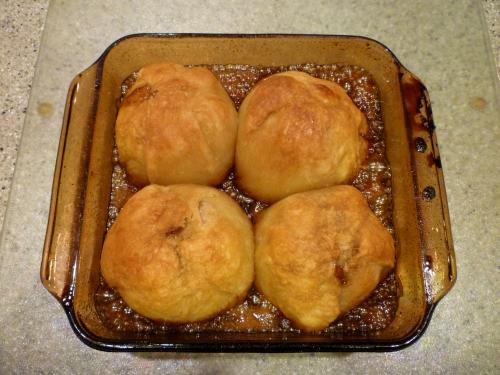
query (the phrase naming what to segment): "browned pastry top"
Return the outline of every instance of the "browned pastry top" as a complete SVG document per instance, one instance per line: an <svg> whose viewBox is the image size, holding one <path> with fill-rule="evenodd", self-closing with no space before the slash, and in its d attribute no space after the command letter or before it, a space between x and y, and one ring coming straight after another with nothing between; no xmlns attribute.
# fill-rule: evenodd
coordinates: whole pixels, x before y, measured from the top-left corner
<svg viewBox="0 0 500 375"><path fill-rule="evenodd" d="M236 169L239 185L253 197L271 203L293 193L340 184L350 183L357 174L367 153L367 143L362 136L367 132L368 126L365 117L340 86L330 81L319 79L302 72L292 71L273 75L259 82L245 98L239 110L239 124L236 151Z"/></svg>
<svg viewBox="0 0 500 375"><path fill-rule="evenodd" d="M351 186L343 185L323 189L294 194L280 201L259 214L255 230L255 243L256 287L291 320L299 327L310 331L324 329L340 315L347 312L366 298L395 265L395 250L392 237L375 216L368 206L366 200L358 190Z"/></svg>
<svg viewBox="0 0 500 375"><path fill-rule="evenodd" d="M152 183L165 185L181 183L191 183L211 185L215 186L223 181L233 163L235 141L237 129L237 114L233 103L216 77L206 68L189 68L176 64L161 63L145 66L139 71L137 80L129 90L120 108L116 122L115 132L120 162L127 170L131 182L140 187Z"/></svg>
<svg viewBox="0 0 500 375"><path fill-rule="evenodd" d="M195 185L174 185L168 186L150 185L132 196L125 205L106 237L101 258L101 272L107 283L116 288L130 307L146 317L176 323L185 323L207 319L216 315L242 301L253 282L254 266L253 260L254 248L252 226L244 211L227 195L211 187Z"/></svg>

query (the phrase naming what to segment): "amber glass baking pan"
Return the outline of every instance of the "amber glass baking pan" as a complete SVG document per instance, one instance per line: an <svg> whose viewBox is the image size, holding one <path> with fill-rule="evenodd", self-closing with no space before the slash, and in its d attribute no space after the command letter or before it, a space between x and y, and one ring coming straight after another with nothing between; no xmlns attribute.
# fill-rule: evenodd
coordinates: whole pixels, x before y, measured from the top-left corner
<svg viewBox="0 0 500 375"><path fill-rule="evenodd" d="M180 34L143 34L124 37L111 45L94 64L76 77L70 85L62 129L55 173L47 232L41 269L41 278L44 285L62 305L77 336L85 343L97 349L115 351L185 351L224 352L247 351L270 352L319 351L379 351L400 349L412 343L422 335L430 321L435 306L454 284L456 272L444 182L428 94L422 83L404 67L384 45L364 37L306 35L212 35ZM398 253L396 271L400 294L398 310L392 323L377 335L332 337L307 334L291 335L283 333L179 333L155 337L118 333L104 326L97 314L94 299L100 276L99 262L106 226L110 196L112 167L113 131L123 80L147 63L169 61L184 64L244 64L269 67L304 63L357 65L366 69L373 77L380 91L386 142L386 155L392 169L393 223Z"/></svg>

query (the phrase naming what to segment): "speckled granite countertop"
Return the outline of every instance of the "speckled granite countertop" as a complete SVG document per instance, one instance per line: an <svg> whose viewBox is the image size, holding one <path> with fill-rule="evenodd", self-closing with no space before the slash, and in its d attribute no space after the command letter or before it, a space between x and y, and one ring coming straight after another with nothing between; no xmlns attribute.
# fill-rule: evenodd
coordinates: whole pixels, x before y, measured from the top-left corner
<svg viewBox="0 0 500 375"><path fill-rule="evenodd" d="M500 143L498 82L493 61L499 66L499 2L483 1L483 7L476 1L403 1L396 4L392 1L364 2L360 1L308 2L235 1L228 5L221 0L199 4L195 1L175 1L163 3L148 0L134 5L117 1L51 1L47 16L48 0L1 2L0 7L0 97L0 227L9 192L19 143L20 150L0 243L0 294L3 298L0 313L0 373L153 373L158 370L163 373L283 373L328 372L351 373L499 373L498 263L500 207L498 162ZM447 188L458 267L458 282L439 305L424 337L409 348L395 353L311 354L137 354L97 352L83 345L71 331L65 315L54 299L41 286L38 275L59 134L67 87L73 76L91 64L112 41L131 32L158 32L309 33L366 35L387 44L406 66L426 83L432 100ZM23 138L19 142L23 122ZM40 37L44 31L39 54Z"/></svg>

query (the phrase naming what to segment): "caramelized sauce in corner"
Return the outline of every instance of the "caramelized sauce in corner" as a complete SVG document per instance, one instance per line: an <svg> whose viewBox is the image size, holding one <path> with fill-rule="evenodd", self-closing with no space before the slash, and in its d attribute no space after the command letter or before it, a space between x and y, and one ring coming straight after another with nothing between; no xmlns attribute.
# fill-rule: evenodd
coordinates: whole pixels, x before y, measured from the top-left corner
<svg viewBox="0 0 500 375"><path fill-rule="evenodd" d="M245 96L259 80L276 73L291 70L304 71L318 78L330 80L342 86L357 106L367 117L369 128L366 138L369 143L368 156L353 185L361 191L366 198L371 209L387 229L393 234L392 213L391 170L385 155L384 126L382 119L379 92L374 80L367 71L362 68L350 65L328 65L303 64L297 65L274 67L262 67L243 65L206 65L219 79L238 109ZM282 315L280 311L253 288L249 292L247 298L239 305L209 321L179 325L173 325L150 320L134 312L122 299L116 290L108 287L102 277L95 295L96 308L104 324L113 330L144 336L154 336L176 332L282 332L300 334L300 330L293 327L290 321ZM360 336L374 335L389 325L395 316L398 305L398 295L397 282L394 273L390 273L364 302L317 334L331 336L355 335ZM109 229L126 202L138 189L127 181L126 172L118 163L118 155L115 147L113 151L114 170L112 176L112 188L107 227ZM219 189L237 201L251 219L257 213L265 208L267 204L255 200L242 193L235 184L234 174L230 173ZM134 73L122 83L122 99L138 75ZM343 279L343 272L339 269L337 277Z"/></svg>

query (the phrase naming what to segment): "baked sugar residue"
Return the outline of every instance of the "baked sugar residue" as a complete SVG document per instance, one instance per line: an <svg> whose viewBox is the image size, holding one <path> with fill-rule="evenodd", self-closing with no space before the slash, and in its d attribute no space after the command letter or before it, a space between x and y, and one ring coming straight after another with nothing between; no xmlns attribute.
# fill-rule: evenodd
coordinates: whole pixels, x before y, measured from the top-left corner
<svg viewBox="0 0 500 375"><path fill-rule="evenodd" d="M219 79L238 108L246 95L258 81L272 74L290 70L304 71L318 78L330 80L342 86L357 106L367 117L369 128L366 138L369 144L368 156L353 185L361 191L366 198L371 209L388 230L393 234L392 211L391 170L385 156L384 126L381 112L379 91L373 79L367 71L359 67L348 65L328 65L303 64L277 67L261 67L242 65L213 65L207 66ZM104 324L114 330L144 336L155 336L177 332L197 333L202 332L280 332L294 334L300 334L275 306L253 288L243 303L209 321L179 325L171 325L150 320L134 312L121 298L117 291L107 286L101 276L100 284L95 295L96 308ZM367 299L361 304L317 334L331 336L364 336L375 335L390 324L395 316L398 305L398 294L396 276L392 273L382 281ZM113 154L114 167L112 177L112 188L107 229L109 229L126 201L136 192L137 188L128 183L125 170L118 164L118 155L115 147ZM250 218L268 206L264 203L254 200L240 191L235 183L234 174L231 173L219 188L238 202ZM137 74L132 74L121 86L122 98L136 79Z"/></svg>

